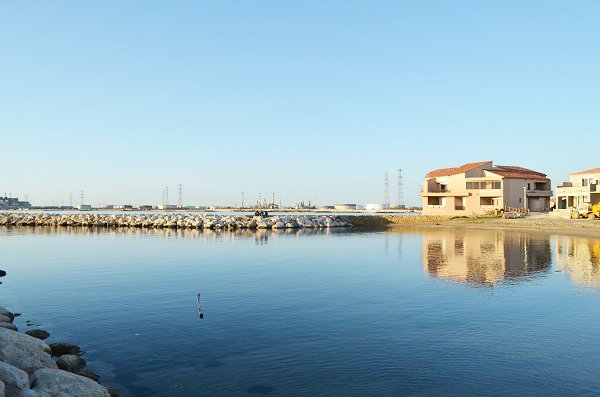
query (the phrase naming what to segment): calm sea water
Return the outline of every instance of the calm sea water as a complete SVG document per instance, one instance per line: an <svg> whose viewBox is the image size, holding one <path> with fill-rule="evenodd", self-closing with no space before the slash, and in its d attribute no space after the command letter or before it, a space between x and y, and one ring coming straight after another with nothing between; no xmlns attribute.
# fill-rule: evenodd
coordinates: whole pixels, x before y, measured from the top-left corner
<svg viewBox="0 0 600 397"><path fill-rule="evenodd" d="M282 232L232 233L123 230L109 231L0 228L0 268L9 272L0 286L0 303L22 314L16 324L26 331L25 320L35 321L52 334L48 341L68 341L82 346L91 371L101 374L101 382L119 387L123 396L220 396L509 395L600 395L600 239L488 230L409 229L381 232ZM204 317L199 319L196 294L201 293Z"/></svg>

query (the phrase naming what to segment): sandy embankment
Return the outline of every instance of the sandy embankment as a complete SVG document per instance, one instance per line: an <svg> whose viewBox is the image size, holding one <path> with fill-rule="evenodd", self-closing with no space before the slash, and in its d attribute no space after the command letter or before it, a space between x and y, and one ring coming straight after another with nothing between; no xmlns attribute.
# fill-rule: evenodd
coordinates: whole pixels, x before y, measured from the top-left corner
<svg viewBox="0 0 600 397"><path fill-rule="evenodd" d="M539 232L544 232L554 234L575 235L596 238L600 238L600 220L578 219L557 219L546 216L528 217L517 219L508 219L493 217L456 218L436 216L385 216L378 217L381 224L386 223L388 228L409 228L415 226L420 226L434 228L459 228L482 229L496 229L525 230Z"/></svg>

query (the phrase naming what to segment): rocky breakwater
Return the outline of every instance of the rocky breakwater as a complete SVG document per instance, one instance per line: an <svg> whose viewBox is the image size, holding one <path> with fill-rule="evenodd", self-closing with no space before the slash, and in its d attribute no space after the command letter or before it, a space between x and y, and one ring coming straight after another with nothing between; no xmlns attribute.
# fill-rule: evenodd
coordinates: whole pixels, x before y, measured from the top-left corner
<svg viewBox="0 0 600 397"><path fill-rule="evenodd" d="M103 397L118 396L116 389L107 388L97 383L98 376L83 369L85 362L80 356L81 352L77 346L64 343L55 343L48 345L43 341L29 334L19 333L17 327L12 323L16 315L0 306L0 397L35 397L72 396Z"/></svg>
<svg viewBox="0 0 600 397"><path fill-rule="evenodd" d="M277 229L350 227L351 223L336 216L324 215L277 215L264 217L259 216L205 214L110 214L88 213L84 214L16 213L0 214L0 226L39 226L112 227L169 228L198 229Z"/></svg>

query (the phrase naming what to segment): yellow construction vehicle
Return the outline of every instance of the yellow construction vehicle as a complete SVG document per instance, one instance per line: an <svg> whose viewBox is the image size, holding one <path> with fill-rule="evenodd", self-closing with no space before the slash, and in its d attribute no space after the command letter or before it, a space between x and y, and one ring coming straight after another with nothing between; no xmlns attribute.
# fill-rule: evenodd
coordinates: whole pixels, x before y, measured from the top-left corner
<svg viewBox="0 0 600 397"><path fill-rule="evenodd" d="M571 219L585 218L592 219L596 219L600 218L600 203L592 205L588 203L583 203L576 207L571 207Z"/></svg>

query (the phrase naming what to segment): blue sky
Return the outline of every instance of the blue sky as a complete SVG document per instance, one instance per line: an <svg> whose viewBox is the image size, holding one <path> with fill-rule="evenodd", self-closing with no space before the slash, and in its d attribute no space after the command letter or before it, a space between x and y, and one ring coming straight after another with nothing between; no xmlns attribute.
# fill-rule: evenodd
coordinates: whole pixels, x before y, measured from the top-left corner
<svg viewBox="0 0 600 397"><path fill-rule="evenodd" d="M406 204L419 205L420 182L427 170L483 160L528 167L548 173L554 184L568 178L568 172L599 166L600 72L600 2L508 1L487 2L471 1L212 1L128 2L0 1L0 134L4 163L0 178L0 191L28 197L36 204L60 202L84 189L88 203L159 204L164 186L169 186L173 203L177 184L183 183L185 204L236 204L243 190L248 201L273 193L286 204L316 199L321 205L336 202L382 202L384 172L390 171L392 202L395 196L395 169L404 168Z"/></svg>

